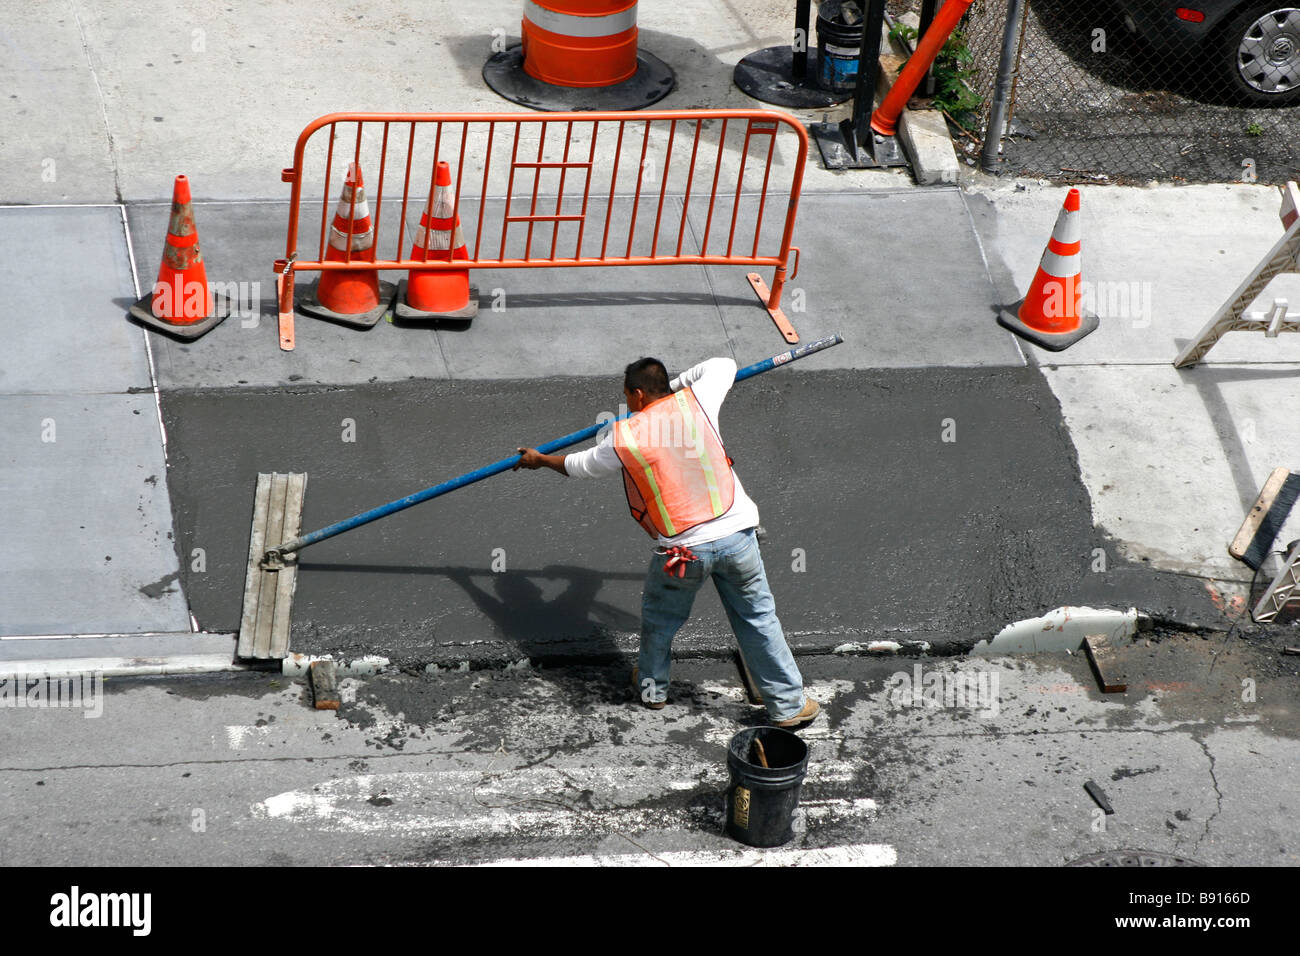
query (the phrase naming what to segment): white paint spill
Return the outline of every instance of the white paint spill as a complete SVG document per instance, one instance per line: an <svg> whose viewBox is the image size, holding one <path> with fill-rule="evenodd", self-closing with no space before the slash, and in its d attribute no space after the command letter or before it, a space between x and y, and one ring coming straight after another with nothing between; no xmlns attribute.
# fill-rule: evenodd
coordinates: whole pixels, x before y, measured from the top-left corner
<svg viewBox="0 0 1300 956"><path fill-rule="evenodd" d="M735 685L726 684L715 681L702 681L697 685L699 689L707 693L714 694L737 703L744 703L747 699L746 694L743 688Z"/></svg>
<svg viewBox="0 0 1300 956"><path fill-rule="evenodd" d="M864 643L860 642L851 642L839 645L832 649L832 653L839 654L856 654L861 653L884 654L896 654L903 648L899 642L882 640L878 640Z"/></svg>
<svg viewBox="0 0 1300 956"><path fill-rule="evenodd" d="M1087 636L1100 634L1117 643L1128 640L1136 633L1138 613L1134 607L1124 611L1086 607L1060 607L1040 617L1020 621L1006 626L991 640L982 640L969 652L974 656L997 656L1002 654L1053 652L1078 649Z"/></svg>
<svg viewBox="0 0 1300 956"><path fill-rule="evenodd" d="M632 867L649 866L718 867L816 866L873 867L897 865L897 853L892 846L885 844L854 844L845 846L811 849L787 849L719 851L674 851L608 855L586 855L532 859L508 859L479 864L483 867Z"/></svg>

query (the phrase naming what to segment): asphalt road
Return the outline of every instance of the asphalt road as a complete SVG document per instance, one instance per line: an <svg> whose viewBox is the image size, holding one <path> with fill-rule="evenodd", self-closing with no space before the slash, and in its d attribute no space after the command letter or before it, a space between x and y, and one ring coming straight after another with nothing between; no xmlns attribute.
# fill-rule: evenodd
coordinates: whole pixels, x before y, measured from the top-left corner
<svg viewBox="0 0 1300 956"><path fill-rule="evenodd" d="M762 720L762 711L746 704L735 668L724 662L678 662L668 708L654 713L633 703L625 666L579 666L380 676L343 682L344 704L337 713L311 709L302 682L265 674L109 682L100 718L65 710L8 710L4 730L24 742L0 760L0 860L9 865L474 864L527 860L619 864L1059 865L1108 849L1150 850L1209 864L1297 865L1295 789L1279 785L1300 770L1295 659L1278 656L1274 634L1232 638L1170 637L1121 648L1119 661L1130 677L1127 693L1102 696L1083 657L1062 655L988 661L818 656L799 659L808 687L826 706L826 717L803 734L812 751L792 842L779 850L751 851L725 836L726 744L735 732ZM911 692L972 677L946 704ZM1084 790L1089 780L1099 784L1115 812L1106 816Z"/></svg>

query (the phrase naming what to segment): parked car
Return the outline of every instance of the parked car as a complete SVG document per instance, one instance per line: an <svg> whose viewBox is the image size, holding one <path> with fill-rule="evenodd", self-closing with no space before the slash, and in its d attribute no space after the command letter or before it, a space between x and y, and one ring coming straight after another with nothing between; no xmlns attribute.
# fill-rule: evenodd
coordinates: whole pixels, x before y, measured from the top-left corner
<svg viewBox="0 0 1300 956"><path fill-rule="evenodd" d="M1190 69L1210 68L1210 77L1218 80L1245 104L1283 107L1300 101L1300 0L1115 0L1128 30L1146 39L1158 53L1179 58Z"/></svg>

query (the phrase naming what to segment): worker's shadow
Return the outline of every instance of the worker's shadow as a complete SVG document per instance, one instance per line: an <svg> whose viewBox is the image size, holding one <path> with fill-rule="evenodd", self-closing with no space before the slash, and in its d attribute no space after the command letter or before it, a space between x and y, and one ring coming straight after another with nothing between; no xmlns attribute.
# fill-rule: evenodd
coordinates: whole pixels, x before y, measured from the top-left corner
<svg viewBox="0 0 1300 956"><path fill-rule="evenodd" d="M512 644L521 657L549 662L615 663L626 659L628 648L619 648L618 635L623 634L634 647L640 624L640 616L596 597L603 587L611 581L641 581L644 575L634 572L600 572L584 567L568 565L548 565L539 570L520 569L496 572L480 567L459 566L325 565L302 563L299 570L345 570L350 573L363 572L417 574L443 578L462 589L504 643ZM563 582L561 593L548 598L541 582Z"/></svg>
<svg viewBox="0 0 1300 956"><path fill-rule="evenodd" d="M614 636L619 632L637 632L640 618L615 605L597 599L598 592L610 580L641 580L642 575L630 572L602 573L578 566L549 565L540 570L486 572L479 568L453 567L435 569L463 589L506 641L513 643L526 655L536 657L579 655L585 659L615 660L621 655ZM539 581L564 581L564 590L554 597L546 598Z"/></svg>
<svg viewBox="0 0 1300 956"><path fill-rule="evenodd" d="M635 573L599 573L588 568L551 564L538 571L505 571L496 573L465 567L440 569L450 581L461 587L506 642L518 649L519 656L553 665L536 672L541 676L567 685L567 668L553 666L569 664L607 664L625 661L627 653L618 646L617 634L639 631L640 618L614 605L597 599L597 593L610 579L641 581L642 575ZM608 673L601 697L615 697L624 689L622 681ZM562 593L548 599L540 582L557 581L564 582Z"/></svg>

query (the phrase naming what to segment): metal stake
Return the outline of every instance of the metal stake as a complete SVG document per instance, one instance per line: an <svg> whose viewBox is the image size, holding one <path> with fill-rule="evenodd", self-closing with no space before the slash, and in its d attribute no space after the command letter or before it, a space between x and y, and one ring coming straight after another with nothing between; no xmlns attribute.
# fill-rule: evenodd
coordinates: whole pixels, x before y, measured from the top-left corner
<svg viewBox="0 0 1300 956"><path fill-rule="evenodd" d="M981 160L981 168L988 173L996 172L1002 137L1007 120L1015 62L1019 44L1020 23L1023 16L1026 0L1009 0L1008 11L993 100L990 111Z"/></svg>

